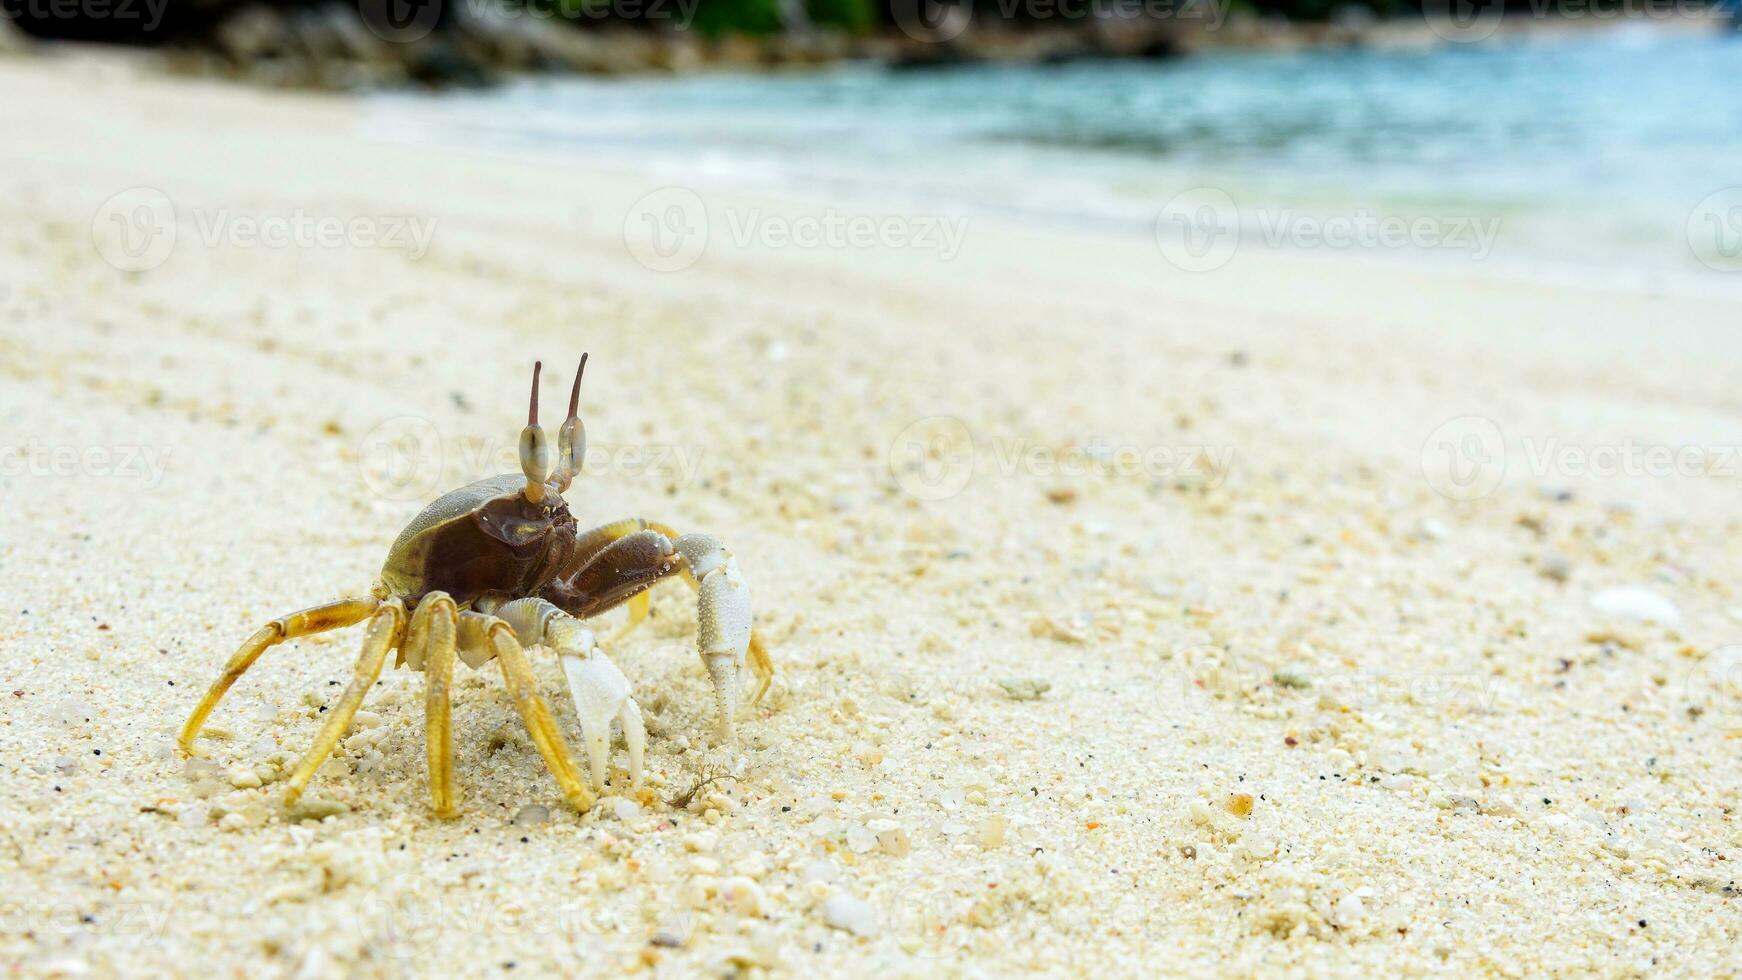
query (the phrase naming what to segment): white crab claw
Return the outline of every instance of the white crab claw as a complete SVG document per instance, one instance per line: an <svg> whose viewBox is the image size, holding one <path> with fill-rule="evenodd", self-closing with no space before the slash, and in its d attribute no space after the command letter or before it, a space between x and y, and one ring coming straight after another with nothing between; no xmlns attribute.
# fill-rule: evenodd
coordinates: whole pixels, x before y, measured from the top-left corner
<svg viewBox="0 0 1742 980"><path fill-rule="evenodd" d="M714 540L701 535L685 535L676 545L699 580L698 613L698 648L714 686L717 712L717 733L722 743L733 740L740 680L752 629L752 613L748 587L740 575L730 554Z"/></svg>
<svg viewBox="0 0 1742 980"><path fill-rule="evenodd" d="M594 787L599 790L604 787L612 720L620 720L630 757L631 783L638 784L641 776L645 744L645 731L639 709L630 694L630 686L625 675L596 647L587 658L570 655L562 656L562 663L580 723Z"/></svg>
<svg viewBox="0 0 1742 980"><path fill-rule="evenodd" d="M730 654L710 654L703 657L715 691L717 719L716 735L722 743L729 744L735 737L735 721L739 680L738 666Z"/></svg>

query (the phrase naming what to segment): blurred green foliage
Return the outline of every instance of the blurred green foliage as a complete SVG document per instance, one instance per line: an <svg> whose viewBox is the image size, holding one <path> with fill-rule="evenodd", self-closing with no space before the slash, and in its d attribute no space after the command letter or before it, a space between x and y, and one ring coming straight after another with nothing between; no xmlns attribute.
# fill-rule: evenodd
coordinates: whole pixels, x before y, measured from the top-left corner
<svg viewBox="0 0 1742 980"><path fill-rule="evenodd" d="M692 28L705 35L712 36L734 33L765 35L778 33L783 29L784 23L778 0L697 0Z"/></svg>
<svg viewBox="0 0 1742 980"><path fill-rule="evenodd" d="M856 34L868 33L878 24L880 0L806 0L807 14L815 25Z"/></svg>

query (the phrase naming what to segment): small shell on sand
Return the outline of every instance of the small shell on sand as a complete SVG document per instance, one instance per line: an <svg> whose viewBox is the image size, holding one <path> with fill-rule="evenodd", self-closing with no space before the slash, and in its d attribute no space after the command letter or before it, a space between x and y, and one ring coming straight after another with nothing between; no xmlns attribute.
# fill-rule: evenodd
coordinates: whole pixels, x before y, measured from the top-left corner
<svg viewBox="0 0 1742 980"><path fill-rule="evenodd" d="M1010 699L1018 701L1031 701L1040 699L1051 687L1050 682L1041 679L1025 678L1004 678L996 682Z"/></svg>
<svg viewBox="0 0 1742 980"><path fill-rule="evenodd" d="M860 936L868 936L876 931L875 912L863 901L845 894L834 894L824 901L822 912L827 925Z"/></svg>
<svg viewBox="0 0 1742 980"><path fill-rule="evenodd" d="M533 804L522 806L511 818L510 823L515 826L532 826L547 823L550 818L550 809L543 805Z"/></svg>
<svg viewBox="0 0 1742 980"><path fill-rule="evenodd" d="M1602 614L1619 618L1676 627L1682 624L1682 615L1673 602L1652 590L1635 586L1621 586L1605 589L1592 596L1590 603L1592 608Z"/></svg>

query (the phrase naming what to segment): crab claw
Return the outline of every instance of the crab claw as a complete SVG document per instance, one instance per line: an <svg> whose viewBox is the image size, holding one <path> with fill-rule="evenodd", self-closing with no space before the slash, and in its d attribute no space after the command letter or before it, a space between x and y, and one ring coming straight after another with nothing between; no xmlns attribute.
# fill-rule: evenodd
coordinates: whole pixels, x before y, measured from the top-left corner
<svg viewBox="0 0 1742 980"><path fill-rule="evenodd" d="M601 650L595 647L588 656L564 655L561 660L578 716L589 761L593 785L597 789L603 789L613 719L620 720L630 759L631 785L638 785L642 774L645 743L645 730L638 706L630 695L630 685L626 678Z"/></svg>
<svg viewBox="0 0 1742 980"><path fill-rule="evenodd" d="M714 687L717 713L717 736L727 744L733 740L740 680L752 629L752 613L748 587L739 573L730 552L718 541L706 535L688 533L674 542L674 549L682 554L698 583L698 648Z"/></svg>

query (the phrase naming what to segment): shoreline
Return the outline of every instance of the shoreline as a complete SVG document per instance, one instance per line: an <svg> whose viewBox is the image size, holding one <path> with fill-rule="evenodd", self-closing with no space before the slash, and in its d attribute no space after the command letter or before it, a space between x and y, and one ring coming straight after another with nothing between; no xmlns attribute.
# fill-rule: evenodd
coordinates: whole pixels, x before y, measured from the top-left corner
<svg viewBox="0 0 1742 980"><path fill-rule="evenodd" d="M703 81L666 79L529 79L504 90L474 94L381 93L361 102L367 132L385 142L516 162L604 169L716 194L766 195L803 204L819 215L843 204L847 210L942 220L957 218L1108 236L1148 245L1159 265L1172 263L1167 221L1177 199L1208 187L1225 195L1216 207L1220 230L1239 249L1335 265L1347 261L1377 276L1402 268L1527 282L1542 279L1606 291L1726 294L1734 288L1730 271L1698 254L1687 223L1708 188L1691 180L1673 189L1642 182L1580 193L1544 181L1463 183L1432 193L1406 162L1355 176L1331 167L1294 172L1286 159L1211 167L1201 161L1103 149L1093 144L995 138L936 119L923 154L877 134L900 129L900 121L845 130L841 118L819 116L797 126L770 120L792 111L798 83L741 74L721 79L731 97L696 101ZM829 69L830 94L813 100L825 113L833 101L857 100L868 86L898 82L903 76L872 65ZM1410 55L1376 54L1363 62L1410 64ZM906 88L866 107L899 106ZM1430 220L1435 237L1423 240L1411 226ZM1171 85L1189 89L1195 80L1179 76ZM986 77L997 81L1002 66L986 66ZM839 140L844 149L816 150Z"/></svg>
<svg viewBox="0 0 1742 980"><path fill-rule="evenodd" d="M976 219L948 263L915 248L803 247L721 234L681 269L630 236L660 180L370 140L355 100L153 77L114 63L0 62L0 126L32 137L1 148L0 445L46 446L42 473L0 456L3 698L0 720L0 845L10 857L0 962L27 976L213 973L757 972L772 976L1259 973L1721 971L1742 937L1733 863L1742 696L1725 681L1742 628L1736 477L1595 473L1549 446L1582 450L1734 444L1738 301L1462 279L1422 268L1379 277L1284 255L1244 254L1214 275L1169 269L1140 241ZM172 734L233 647L266 619L368 585L389 540L421 502L377 462L411 419L459 466L523 425L526 366L591 350L583 412L600 445L692 449L687 476L614 455L567 495L584 522L640 513L729 541L770 638L778 687L726 752L706 744L712 701L693 647L694 601L682 587L658 592L651 621L612 649L648 719L647 783L579 815L566 809L492 672L458 672L454 716L461 818L435 820L424 782L421 675L389 669L363 706L369 714L309 791L330 809L312 820L278 809L279 783L348 675L356 632L286 644L248 673L213 719L209 766L177 757ZM300 213L353 230L412 216L434 227L421 258L380 236L272 248L250 234ZM168 253L110 251L115 195L143 186L169 198L178 236ZM1507 462L1461 499L1435 447L1485 436L1493 424ZM797 226L817 204L703 186L708 206ZM1060 462L1104 458L1096 443L1140 450L1138 471L1067 470ZM555 663L534 663L571 749L576 727ZM154 485L93 456L127 446L153 448ZM909 451L950 450L951 420L970 436L965 482L952 451L916 467ZM669 804L715 766L734 774L681 808ZM1627 586L1670 603L1648 616Z"/></svg>

